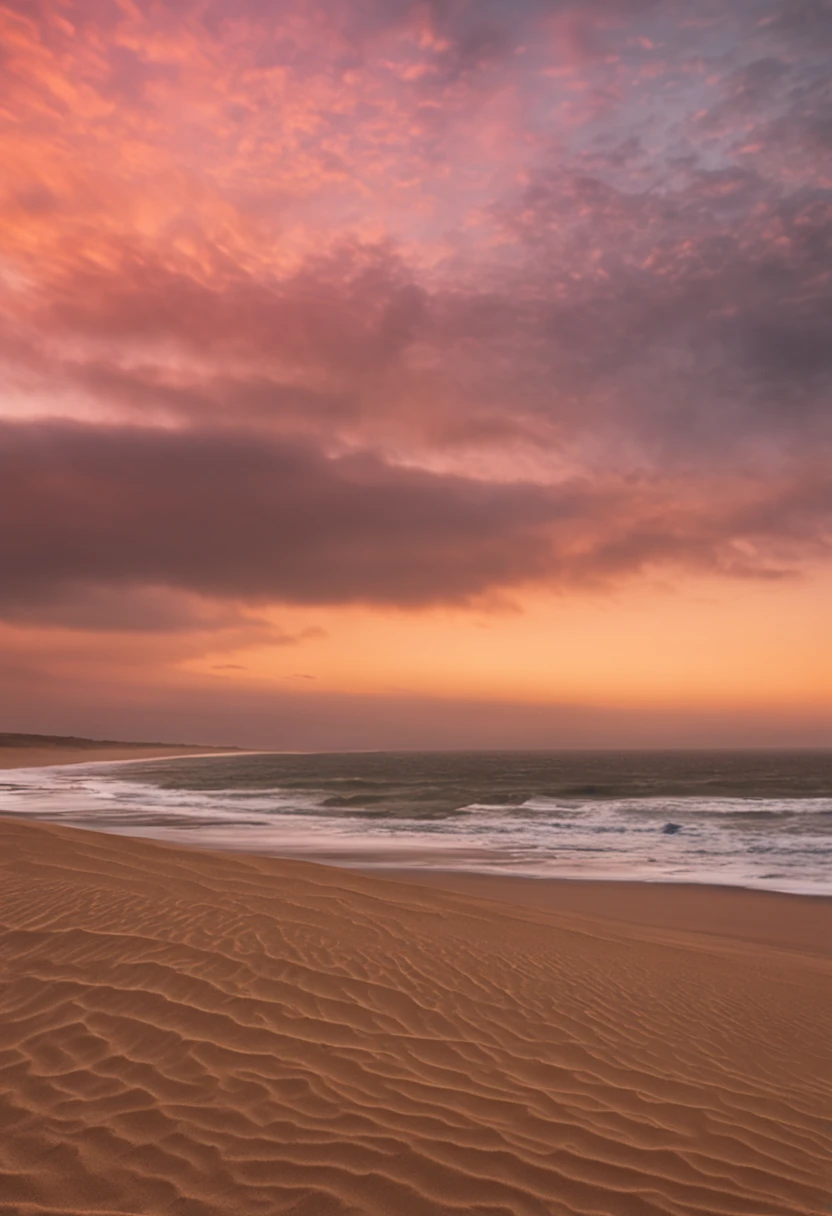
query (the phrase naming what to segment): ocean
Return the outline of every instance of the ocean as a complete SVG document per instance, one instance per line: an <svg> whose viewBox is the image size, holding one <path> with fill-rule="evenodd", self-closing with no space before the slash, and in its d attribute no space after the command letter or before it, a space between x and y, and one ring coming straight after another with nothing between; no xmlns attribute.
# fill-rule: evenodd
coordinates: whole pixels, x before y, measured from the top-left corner
<svg viewBox="0 0 832 1216"><path fill-rule="evenodd" d="M245 753L135 762L113 762L0 772L0 814L220 850L247 851L363 868L424 868L521 876L725 884L803 894L832 894L832 751L674 752L551 752L480 752L293 754Z"/></svg>

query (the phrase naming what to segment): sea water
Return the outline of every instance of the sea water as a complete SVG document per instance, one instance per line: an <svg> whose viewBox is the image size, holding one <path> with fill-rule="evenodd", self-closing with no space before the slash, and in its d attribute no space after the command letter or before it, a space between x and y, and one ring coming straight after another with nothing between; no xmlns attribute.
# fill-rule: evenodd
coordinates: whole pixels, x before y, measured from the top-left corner
<svg viewBox="0 0 832 1216"><path fill-rule="evenodd" d="M805 894L832 894L832 752L552 752L378 753L310 754L245 753L147 761L72 765L0 772L0 814L221 850L246 851L366 868L413 867L528 876L727 884Z"/></svg>

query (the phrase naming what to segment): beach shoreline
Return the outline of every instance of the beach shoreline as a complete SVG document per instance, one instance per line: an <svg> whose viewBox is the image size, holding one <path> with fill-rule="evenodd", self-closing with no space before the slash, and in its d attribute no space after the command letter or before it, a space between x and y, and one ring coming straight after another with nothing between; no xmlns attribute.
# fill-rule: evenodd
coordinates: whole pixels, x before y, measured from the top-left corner
<svg viewBox="0 0 832 1216"><path fill-rule="evenodd" d="M136 761L244 754L248 753L208 747L189 746L164 748L157 745L126 744L85 747L66 746L62 747L39 746L11 747L0 746L0 770L61 767L78 764L132 762Z"/></svg>
<svg viewBox="0 0 832 1216"><path fill-rule="evenodd" d="M354 857L343 854L343 865L324 848L299 853L289 845L286 850L237 848L198 842L191 847L236 855L250 855L302 861L377 878L532 908L618 920L636 926L669 927L789 948L793 946L819 955L832 951L832 894L774 891L737 883L678 881L666 878L553 876L525 873L491 873L473 868L419 864L400 866L392 856L389 861L363 862L359 853ZM297 755L270 750L107 743L100 746L0 748L0 770L43 769L88 765L117 765L175 759ZM89 820L79 826L94 828ZM165 843L178 848L169 838Z"/></svg>

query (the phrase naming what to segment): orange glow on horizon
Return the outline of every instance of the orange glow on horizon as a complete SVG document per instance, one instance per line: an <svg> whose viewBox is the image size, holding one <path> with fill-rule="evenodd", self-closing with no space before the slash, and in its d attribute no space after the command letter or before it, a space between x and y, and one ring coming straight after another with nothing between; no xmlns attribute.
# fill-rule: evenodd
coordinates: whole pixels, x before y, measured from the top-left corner
<svg viewBox="0 0 832 1216"><path fill-rule="evenodd" d="M634 588L611 594L557 596L527 593L512 611L435 610L416 614L355 607L336 610L282 610L274 616L290 633L313 620L325 633L290 647L253 647L184 662L184 670L243 684L253 682L300 689L366 694L421 695L537 703L749 707L788 705L820 708L832 702L832 658L826 645L832 577L819 573L813 579L727 589L718 580L689 581L679 587Z"/></svg>

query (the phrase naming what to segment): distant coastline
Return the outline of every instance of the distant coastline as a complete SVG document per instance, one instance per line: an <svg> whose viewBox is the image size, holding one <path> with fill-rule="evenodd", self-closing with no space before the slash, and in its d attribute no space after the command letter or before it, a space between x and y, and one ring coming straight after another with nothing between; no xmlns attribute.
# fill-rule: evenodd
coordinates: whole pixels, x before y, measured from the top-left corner
<svg viewBox="0 0 832 1216"><path fill-rule="evenodd" d="M92 763L100 761L131 760L197 755L224 754L242 751L235 746L212 746L197 744L102 740L71 736L40 735L16 732L0 732L0 769L30 768L79 763Z"/></svg>

